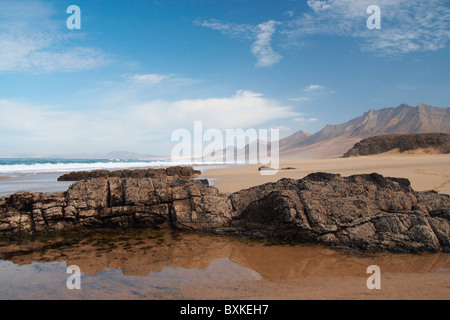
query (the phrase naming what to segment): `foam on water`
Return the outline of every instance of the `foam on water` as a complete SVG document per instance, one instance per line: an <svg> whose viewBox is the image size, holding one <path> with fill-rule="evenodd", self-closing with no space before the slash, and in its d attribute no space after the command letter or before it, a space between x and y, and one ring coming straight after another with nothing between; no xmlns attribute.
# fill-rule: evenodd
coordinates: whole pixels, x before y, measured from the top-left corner
<svg viewBox="0 0 450 320"><path fill-rule="evenodd" d="M16 174L39 173L67 172L72 171L87 171L103 169L106 170L115 170L137 168L153 168L173 166L177 166L196 165L188 162L166 161L134 161L118 160L114 161L108 160L104 161L100 160L96 161L88 160L67 160L49 161L41 160L18 160L12 161L7 161L0 161L0 175ZM216 165L221 163L213 162L204 162L197 165L200 165Z"/></svg>

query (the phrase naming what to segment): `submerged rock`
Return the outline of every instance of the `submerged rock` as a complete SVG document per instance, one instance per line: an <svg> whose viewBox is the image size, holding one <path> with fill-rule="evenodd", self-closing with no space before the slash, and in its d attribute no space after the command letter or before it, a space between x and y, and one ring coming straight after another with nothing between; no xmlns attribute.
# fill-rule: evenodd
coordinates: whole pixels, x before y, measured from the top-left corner
<svg viewBox="0 0 450 320"><path fill-rule="evenodd" d="M255 239L273 238L278 240L317 243L333 246L344 246L362 250L400 252L427 252L450 251L450 196L431 192L415 192L407 179L386 178L378 174L356 175L344 178L337 174L315 173L299 180L282 179L275 183L268 183L231 194L220 193L215 187L209 186L207 180L196 180L149 178L96 178L78 182L72 185L67 192L42 194L22 192L0 199L0 237L10 237L15 238L36 233L51 233L62 231L102 228L121 228L144 227L171 228L247 237Z"/></svg>

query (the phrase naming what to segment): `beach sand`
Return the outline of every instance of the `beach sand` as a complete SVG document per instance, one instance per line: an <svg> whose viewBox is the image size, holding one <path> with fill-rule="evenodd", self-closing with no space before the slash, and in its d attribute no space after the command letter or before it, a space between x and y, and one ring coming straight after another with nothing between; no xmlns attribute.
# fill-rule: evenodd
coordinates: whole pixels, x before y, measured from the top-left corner
<svg viewBox="0 0 450 320"><path fill-rule="evenodd" d="M366 278L350 276L316 276L299 279L280 280L248 281L230 284L219 288L200 286L187 289L184 295L188 298L204 299L208 298L223 299L231 296L237 299L446 299L450 299L450 274L446 268L443 272L414 272L414 266L420 267L412 263L412 269L405 273L393 272L383 273L383 281L382 290L369 290L362 283ZM261 175L258 169L262 165L248 165L230 168L208 170L202 176L211 180L213 185L223 192L232 192L270 182L275 182L283 178L300 179L313 172L320 172L337 173L343 176L349 176L355 174L368 174L376 172L388 177L397 177L410 179L413 190L417 191L434 190L440 193L450 194L450 155L434 154L409 154L388 153L378 155L344 158L333 158L309 160L287 161L281 161L276 175ZM386 267L395 265L395 255L391 255L392 259L386 259ZM292 168L287 171L282 168ZM447 258L450 254L444 254Z"/></svg>
<svg viewBox="0 0 450 320"><path fill-rule="evenodd" d="M434 273L382 273L380 290L369 290L366 286L367 278L350 276L322 277L308 277L301 279L277 280L270 281L266 280L254 281L250 280L225 284L219 287L198 286L185 289L182 293L186 299L215 299L258 300L450 300L450 277L449 272L436 272Z"/></svg>
<svg viewBox="0 0 450 320"><path fill-rule="evenodd" d="M379 155L345 158L335 158L308 160L286 161L280 163L278 172L274 175L261 175L258 169L262 165L248 165L229 168L211 169L202 174L203 178L211 179L212 185L216 186L221 192L232 192L270 182L275 182L283 178L300 179L311 173L316 172L338 173L345 177L356 174L378 173L387 177L408 178L411 182L412 188L417 191L434 190L440 193L450 194L450 155L434 154L383 154ZM282 170L290 167L294 170Z"/></svg>

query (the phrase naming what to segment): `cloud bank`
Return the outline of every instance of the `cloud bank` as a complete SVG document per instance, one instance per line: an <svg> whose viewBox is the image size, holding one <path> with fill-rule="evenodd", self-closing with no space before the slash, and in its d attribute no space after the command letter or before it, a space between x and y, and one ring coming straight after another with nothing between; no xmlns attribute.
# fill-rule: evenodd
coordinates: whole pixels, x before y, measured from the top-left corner
<svg viewBox="0 0 450 320"><path fill-rule="evenodd" d="M309 10L295 17L292 11L285 15L285 21L278 21L270 20L257 25L228 23L213 19L194 22L195 24L215 30L233 38L252 41L251 52L257 59L256 67L266 67L271 66L281 61L282 55L274 50L272 38L276 32L279 38L280 46L284 48L300 47L306 43L311 36L326 35L342 36L355 39L361 51L369 52L377 56L387 56L405 54L415 52L435 51L444 48L450 39L450 7L447 0L379 0L375 2L371 0L307 0ZM381 8L382 30L369 30L366 23L369 16L366 8L375 4Z"/></svg>
<svg viewBox="0 0 450 320"><path fill-rule="evenodd" d="M69 152L76 149L81 149L87 152L106 151L117 148L132 149L141 152L151 152L141 149L151 141L159 143L171 143L167 138L173 130L181 128L192 130L194 121L201 120L205 129L212 128L221 130L241 128L245 129L260 126L270 121L298 116L299 114L275 100L267 99L260 94L244 90L239 90L233 95L229 97L169 101L159 99L118 108L100 107L83 112L71 111L60 111L61 107L30 104L24 101L0 100L0 138L0 150L15 150L13 152L52 152L57 149L61 152Z"/></svg>
<svg viewBox="0 0 450 320"><path fill-rule="evenodd" d="M370 52L376 55L395 55L413 52L434 51L445 47L450 38L450 8L446 0L427 1L423 0L379 0L375 2L371 0L308 0L308 5L312 11L299 16L286 24L282 32L288 43L295 44L309 35L333 35L350 37L356 39L361 50ZM374 3L381 8L382 30L369 30L366 26L366 22L369 16L366 9Z"/></svg>

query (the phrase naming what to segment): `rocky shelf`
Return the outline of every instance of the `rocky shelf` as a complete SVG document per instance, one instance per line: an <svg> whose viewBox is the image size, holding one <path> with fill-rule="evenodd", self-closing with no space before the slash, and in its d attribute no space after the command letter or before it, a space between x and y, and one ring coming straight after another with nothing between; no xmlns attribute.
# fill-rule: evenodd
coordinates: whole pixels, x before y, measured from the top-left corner
<svg viewBox="0 0 450 320"><path fill-rule="evenodd" d="M67 192L51 193L36 193L20 192L0 199L0 238L15 239L32 235L101 228L169 228L260 239L269 238L285 241L295 241L347 247L369 251L412 252L450 252L450 196L432 192L415 192L407 179L384 177L376 173L346 177L325 173L314 173L300 180L282 179L275 183L269 183L230 194L221 193L206 180L166 179L160 178L94 178L74 183Z"/></svg>
<svg viewBox="0 0 450 320"><path fill-rule="evenodd" d="M58 181L79 181L92 178L163 178L165 177L189 179L201 174L200 170L194 170L193 167L188 166L188 167L174 166L172 167L156 169L146 169L124 170L112 171L104 170L82 171L68 173L63 175L58 178Z"/></svg>

